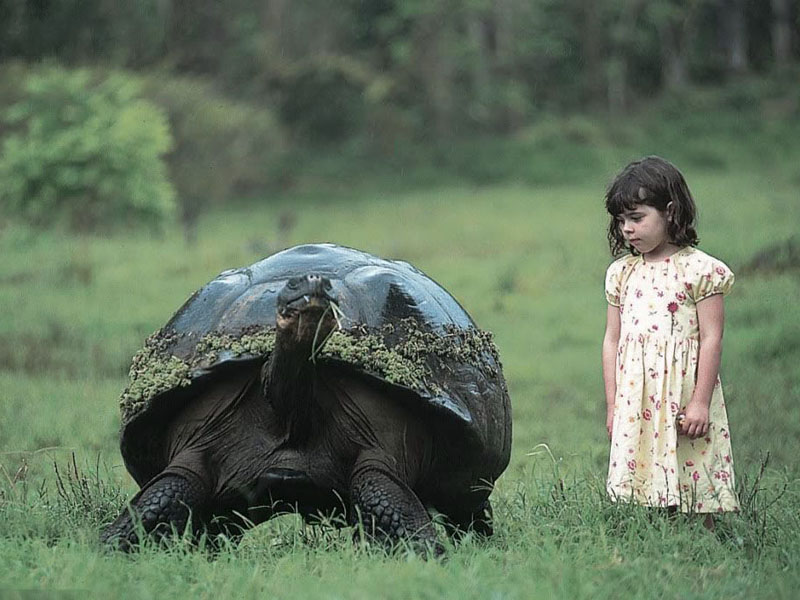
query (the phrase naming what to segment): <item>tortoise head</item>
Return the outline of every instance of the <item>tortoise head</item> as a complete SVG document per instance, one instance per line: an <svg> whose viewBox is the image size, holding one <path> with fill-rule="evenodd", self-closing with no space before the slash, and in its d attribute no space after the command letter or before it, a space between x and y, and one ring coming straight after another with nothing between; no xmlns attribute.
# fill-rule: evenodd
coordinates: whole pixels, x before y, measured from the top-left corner
<svg viewBox="0 0 800 600"><path fill-rule="evenodd" d="M336 302L330 280L326 277L314 274L290 278L278 294L276 306L276 325L279 333L284 335L289 334L295 341L311 343L316 339L320 341L325 340L337 322L331 306Z"/></svg>

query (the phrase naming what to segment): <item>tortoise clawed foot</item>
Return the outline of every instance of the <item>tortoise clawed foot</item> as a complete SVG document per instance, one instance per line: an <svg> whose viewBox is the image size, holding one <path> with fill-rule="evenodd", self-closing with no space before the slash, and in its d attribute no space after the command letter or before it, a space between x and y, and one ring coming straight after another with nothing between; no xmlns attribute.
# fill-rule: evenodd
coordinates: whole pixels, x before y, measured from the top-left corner
<svg viewBox="0 0 800 600"><path fill-rule="evenodd" d="M373 523L364 524L363 520L357 523L353 536L353 543L358 544L376 545L381 548L388 554L410 550L421 558L427 559L431 558L438 559L446 555L445 546L436 539L435 535L413 536L407 536L405 532L401 531L395 534L388 533L376 527Z"/></svg>
<svg viewBox="0 0 800 600"><path fill-rule="evenodd" d="M353 506L353 515L358 517L359 533L363 531L368 539L379 541L389 550L407 543L418 554L426 556L430 553L437 557L444 552L443 546L438 542L432 522L425 508L411 489L391 472L381 461L372 459L363 462L355 469L351 481L351 495Z"/></svg>
<svg viewBox="0 0 800 600"><path fill-rule="evenodd" d="M100 542L109 549L130 552L139 544L139 531L160 538L172 530L182 532L190 522L192 508L198 507L205 496L205 487L197 477L168 474L158 477L149 483L132 501L114 522L101 533Z"/></svg>
<svg viewBox="0 0 800 600"><path fill-rule="evenodd" d="M132 509L128 506L113 523L103 530L100 536L100 543L106 549L110 551L131 552L138 544L138 537L135 530L136 529L134 519L131 513Z"/></svg>
<svg viewBox="0 0 800 600"><path fill-rule="evenodd" d="M425 539L421 539L419 540L413 539L411 543L411 547L418 556L427 559L431 558L436 559L444 558L446 554L445 546L435 538L431 540L428 535Z"/></svg>

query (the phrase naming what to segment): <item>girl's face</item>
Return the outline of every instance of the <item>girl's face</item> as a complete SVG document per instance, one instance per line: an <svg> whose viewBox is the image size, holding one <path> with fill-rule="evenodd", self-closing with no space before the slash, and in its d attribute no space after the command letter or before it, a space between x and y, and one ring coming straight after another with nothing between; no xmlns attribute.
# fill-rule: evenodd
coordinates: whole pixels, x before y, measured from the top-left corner
<svg viewBox="0 0 800 600"><path fill-rule="evenodd" d="M644 204L637 204L633 209L624 211L618 218L620 230L628 243L642 255L658 255L662 250L666 250L672 245L667 232L667 221L666 214L651 206Z"/></svg>

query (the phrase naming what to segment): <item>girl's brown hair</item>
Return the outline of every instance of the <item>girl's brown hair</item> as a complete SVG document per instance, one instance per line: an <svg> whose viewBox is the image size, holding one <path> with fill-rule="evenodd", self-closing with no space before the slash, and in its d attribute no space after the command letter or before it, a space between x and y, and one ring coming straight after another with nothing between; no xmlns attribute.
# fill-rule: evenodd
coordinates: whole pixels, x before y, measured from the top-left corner
<svg viewBox="0 0 800 600"><path fill-rule="evenodd" d="M699 241L695 228L696 212L696 205L683 176L677 168L669 162L657 156L649 156L628 164L616 177L611 184L605 196L605 206L611 217L608 229L608 239L611 252L615 257L627 252L634 254L639 253L625 241L618 219L623 212L633 210L637 205L646 204L666 214L668 222L667 231L672 243L679 246L696 246Z"/></svg>

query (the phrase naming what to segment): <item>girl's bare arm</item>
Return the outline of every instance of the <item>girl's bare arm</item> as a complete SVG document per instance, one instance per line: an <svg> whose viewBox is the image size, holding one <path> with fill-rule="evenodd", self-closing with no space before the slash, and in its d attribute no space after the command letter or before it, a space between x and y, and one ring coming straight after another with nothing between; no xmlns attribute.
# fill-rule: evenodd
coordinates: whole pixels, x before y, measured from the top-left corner
<svg viewBox="0 0 800 600"><path fill-rule="evenodd" d="M616 359L620 333L620 318L619 307L608 304L606 326L602 349L602 361L603 375L607 408L607 420L606 425L609 439L611 439L616 391Z"/></svg>
<svg viewBox="0 0 800 600"><path fill-rule="evenodd" d="M700 345L695 386L692 398L686 408L686 417L683 423L682 432L692 438L698 438L706 435L709 428L709 406L714 388L717 383L722 351L722 341L724 325L724 310L723 295L715 294L704 299L697 303L697 309L700 341Z"/></svg>

